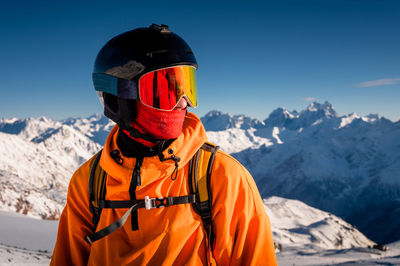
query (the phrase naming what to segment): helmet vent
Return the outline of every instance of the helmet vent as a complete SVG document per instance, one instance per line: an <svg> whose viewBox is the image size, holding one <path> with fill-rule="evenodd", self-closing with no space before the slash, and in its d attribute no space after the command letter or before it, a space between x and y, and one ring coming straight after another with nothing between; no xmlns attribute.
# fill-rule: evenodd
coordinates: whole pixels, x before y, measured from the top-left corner
<svg viewBox="0 0 400 266"><path fill-rule="evenodd" d="M158 31L163 34L171 34L171 32L168 26L164 24L163 24L160 26L156 24L153 23L149 28L154 30Z"/></svg>
<svg viewBox="0 0 400 266"><path fill-rule="evenodd" d="M158 54L167 53L168 51L167 49L163 49L163 50L154 51L146 54L148 56L152 58L154 56Z"/></svg>

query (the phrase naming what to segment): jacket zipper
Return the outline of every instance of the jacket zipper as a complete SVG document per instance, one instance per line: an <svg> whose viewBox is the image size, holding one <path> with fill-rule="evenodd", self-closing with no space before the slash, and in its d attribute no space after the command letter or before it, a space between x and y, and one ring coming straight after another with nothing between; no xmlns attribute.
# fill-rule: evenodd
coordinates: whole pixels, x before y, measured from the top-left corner
<svg viewBox="0 0 400 266"><path fill-rule="evenodd" d="M136 200L136 188L141 185L141 180L140 171L143 161L143 157L137 157L136 160L135 166L132 174L130 186L129 191L131 200ZM131 218L132 230L134 231L138 230L138 212L139 211L135 210L131 212Z"/></svg>

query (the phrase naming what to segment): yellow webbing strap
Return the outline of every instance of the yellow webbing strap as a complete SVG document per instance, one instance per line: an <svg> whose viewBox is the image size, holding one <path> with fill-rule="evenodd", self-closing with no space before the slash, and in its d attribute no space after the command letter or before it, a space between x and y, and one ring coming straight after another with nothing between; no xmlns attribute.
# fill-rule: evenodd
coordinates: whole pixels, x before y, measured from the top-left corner
<svg viewBox="0 0 400 266"><path fill-rule="evenodd" d="M199 200L195 205L195 209L198 214L200 214L207 237L206 239L207 257L207 265L215 265L215 261L212 254L212 251L214 247L215 239L215 234L213 229L212 214L212 197L210 189L211 173L215 155L219 147L209 143L204 143L191 161L189 169L192 180L191 192L197 193Z"/></svg>
<svg viewBox="0 0 400 266"><path fill-rule="evenodd" d="M209 162L212 152L207 150L201 149L200 149L198 154L196 155L200 157L198 158L197 173L197 181L198 189L200 200L201 202L208 201L208 189L207 170Z"/></svg>
<svg viewBox="0 0 400 266"><path fill-rule="evenodd" d="M100 155L101 157L101 152L99 152L94 160L90 168L90 177L89 184L91 191L92 202L91 202L93 206L97 208L99 207L98 203L99 199L104 199L105 193L106 176L106 172L102 169L99 163ZM95 169L92 168L95 167ZM91 172L94 171L93 173Z"/></svg>
<svg viewBox="0 0 400 266"><path fill-rule="evenodd" d="M99 199L104 199L105 189L104 185L105 185L106 178L104 170L101 168L99 164L98 164L95 170L94 181L93 179L94 198L93 205L97 208L99 207L98 203Z"/></svg>
<svg viewBox="0 0 400 266"><path fill-rule="evenodd" d="M206 142L202 146L197 152L192 160L193 162L190 168L192 180L192 192L194 193L198 192L200 202L207 202L209 199L209 183L208 176L206 176L210 174L211 169L207 168L212 167L213 161L214 156L219 147L213 144Z"/></svg>

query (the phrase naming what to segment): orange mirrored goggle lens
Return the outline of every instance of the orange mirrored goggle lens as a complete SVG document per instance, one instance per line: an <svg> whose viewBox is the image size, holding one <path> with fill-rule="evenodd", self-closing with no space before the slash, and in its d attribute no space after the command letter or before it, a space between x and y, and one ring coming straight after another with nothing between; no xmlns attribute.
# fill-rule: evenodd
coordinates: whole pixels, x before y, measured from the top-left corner
<svg viewBox="0 0 400 266"><path fill-rule="evenodd" d="M142 103L153 108L165 110L173 110L183 95L188 99L188 104L193 107L197 107L197 89L195 73L196 69L191 66L176 66L174 67L166 68L147 73L139 79L139 97Z"/></svg>

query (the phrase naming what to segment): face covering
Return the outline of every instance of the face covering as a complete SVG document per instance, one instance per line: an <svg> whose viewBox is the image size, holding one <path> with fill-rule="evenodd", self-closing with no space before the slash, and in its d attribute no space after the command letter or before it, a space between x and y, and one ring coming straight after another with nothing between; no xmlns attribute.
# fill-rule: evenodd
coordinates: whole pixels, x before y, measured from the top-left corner
<svg viewBox="0 0 400 266"><path fill-rule="evenodd" d="M131 126L137 129L142 133L150 136L156 139L164 140L169 139L173 139L178 137L182 131L183 124L186 113L187 108L183 109L168 111L157 109L144 105L140 101L136 101L136 109L137 115L135 121L131 123ZM135 140L147 146L154 146L158 144L152 142L136 138L132 138ZM129 135L128 131L125 130L123 131Z"/></svg>

